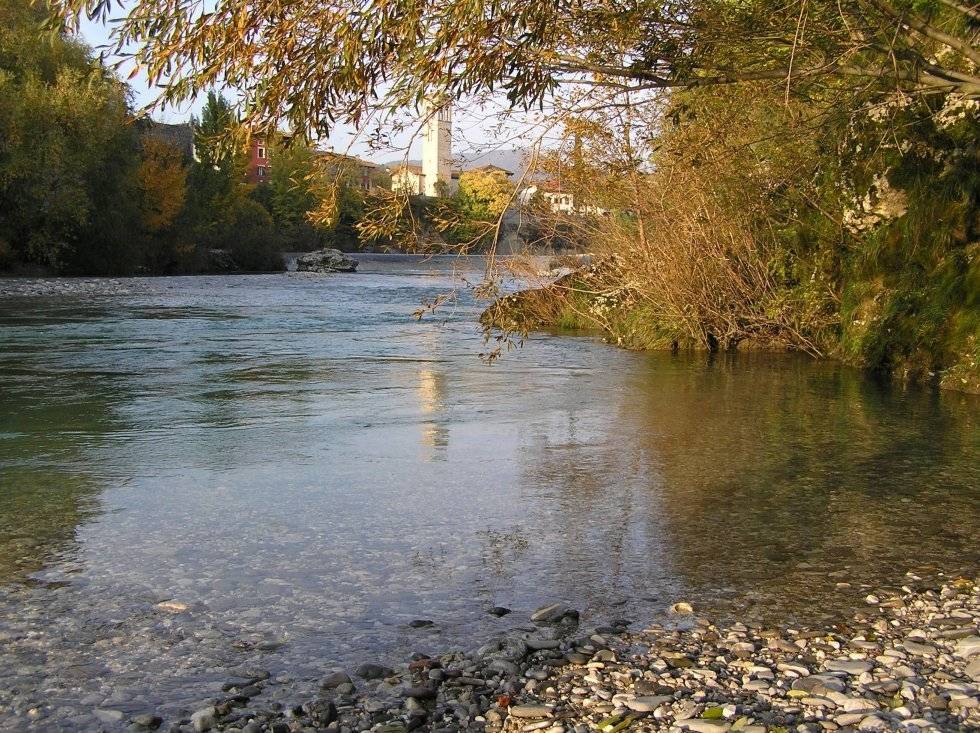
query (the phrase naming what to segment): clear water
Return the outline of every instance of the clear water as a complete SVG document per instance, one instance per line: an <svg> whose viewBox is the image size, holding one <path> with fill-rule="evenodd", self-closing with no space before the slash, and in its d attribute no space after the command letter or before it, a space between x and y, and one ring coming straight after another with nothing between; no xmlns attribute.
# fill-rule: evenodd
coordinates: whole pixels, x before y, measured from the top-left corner
<svg viewBox="0 0 980 733"><path fill-rule="evenodd" d="M491 366L480 360L479 306L467 295L420 322L411 317L421 302L459 285L444 261L373 257L354 275L313 277L297 274L120 280L122 293L21 297L17 287L0 300L0 728L91 729L96 707L173 715L220 691L221 683L246 669L267 669L279 678L265 698L302 699L326 669L369 661L402 662L410 652L465 647L526 620L528 611L549 600L566 601L592 623L612 616L650 621L683 598L712 614L781 624L831 621L849 612L872 585L899 581L910 567L975 568L980 555L980 400L964 396L894 388L837 365L788 356L744 354L734 358L630 354L589 338L539 336ZM153 605L169 598L190 606L184 614L162 612ZM492 604L513 607L515 614L499 620L485 612ZM430 630L407 627L417 617L435 621Z"/></svg>

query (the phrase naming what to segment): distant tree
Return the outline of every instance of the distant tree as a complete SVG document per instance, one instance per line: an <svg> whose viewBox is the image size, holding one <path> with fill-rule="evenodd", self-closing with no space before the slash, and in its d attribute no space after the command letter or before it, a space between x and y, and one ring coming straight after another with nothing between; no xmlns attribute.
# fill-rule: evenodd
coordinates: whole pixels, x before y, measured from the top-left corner
<svg viewBox="0 0 980 733"><path fill-rule="evenodd" d="M140 209L142 224L148 233L158 233L174 225L185 204L188 172L183 159L183 152L164 141L148 137L143 141L141 161L137 173L139 189L141 194Z"/></svg>
<svg viewBox="0 0 980 733"><path fill-rule="evenodd" d="M8 260L20 260L78 272L125 272L136 268L140 248L132 236L137 215L133 194L136 160L136 137L128 121L127 88L90 56L88 48L61 33L47 34L42 30L43 9L22 0L0 0L0 141L0 239L5 240Z"/></svg>
<svg viewBox="0 0 980 733"><path fill-rule="evenodd" d="M279 141L271 146L272 167L268 185L258 187L256 194L266 200L276 228L282 239L282 248L292 250L309 250L322 246L325 239L322 227L318 227L311 222L309 216L319 203L319 198L316 193L318 172L316 164L316 154L314 150L298 141L294 145Z"/></svg>

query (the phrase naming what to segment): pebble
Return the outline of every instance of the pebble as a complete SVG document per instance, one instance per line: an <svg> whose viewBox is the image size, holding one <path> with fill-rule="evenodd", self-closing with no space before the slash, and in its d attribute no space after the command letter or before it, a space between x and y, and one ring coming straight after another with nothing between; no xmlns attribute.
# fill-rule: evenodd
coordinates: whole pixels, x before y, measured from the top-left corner
<svg viewBox="0 0 980 733"><path fill-rule="evenodd" d="M191 716L191 723L195 731L199 733L210 730L216 725L216 707L208 707L194 712Z"/></svg>
<svg viewBox="0 0 980 733"><path fill-rule="evenodd" d="M394 668L368 663L355 670L364 689L358 691L345 671L329 671L320 681L320 697L301 706L281 704L273 694L269 708L245 711L226 702L193 713L192 729L247 733L325 730L329 733L537 733L653 733L658 730L685 733L835 733L838 729L906 732L980 729L980 636L980 591L973 583L929 589L926 585L874 594L889 600L864 609L845 634L840 627L764 631L741 624L722 626L691 614L632 633L625 622L579 632L576 614L555 603L537 609L532 617L540 624L562 621L544 631L519 626L473 652L451 652L430 658L420 654ZM233 703L268 697L275 686L244 674L224 687ZM96 697L94 717L107 726L118 727L125 717L108 706L129 704L125 693ZM149 729L157 717L131 720L136 729Z"/></svg>
<svg viewBox="0 0 980 733"><path fill-rule="evenodd" d="M511 716L518 718L544 718L553 716L553 707L545 705L523 704L525 705L512 705L508 711Z"/></svg>
<svg viewBox="0 0 980 733"><path fill-rule="evenodd" d="M550 622L559 620L564 615L566 610L564 606L557 603L553 603L538 608L531 614L530 619L533 622Z"/></svg>
<svg viewBox="0 0 980 733"><path fill-rule="evenodd" d="M657 696L642 696L626 700L625 705L630 709L639 712L651 712L655 710L666 703L673 701L673 697L666 695L661 695Z"/></svg>

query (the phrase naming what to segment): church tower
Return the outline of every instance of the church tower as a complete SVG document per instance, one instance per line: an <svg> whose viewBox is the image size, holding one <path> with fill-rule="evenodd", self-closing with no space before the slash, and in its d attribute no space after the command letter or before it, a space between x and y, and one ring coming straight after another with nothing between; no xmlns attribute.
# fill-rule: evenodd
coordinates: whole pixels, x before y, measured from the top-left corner
<svg viewBox="0 0 980 733"><path fill-rule="evenodd" d="M425 112L428 116L424 130L422 154L422 170L424 178L424 195L432 197L448 194L451 181L451 107L447 105L434 112L430 106L426 107Z"/></svg>

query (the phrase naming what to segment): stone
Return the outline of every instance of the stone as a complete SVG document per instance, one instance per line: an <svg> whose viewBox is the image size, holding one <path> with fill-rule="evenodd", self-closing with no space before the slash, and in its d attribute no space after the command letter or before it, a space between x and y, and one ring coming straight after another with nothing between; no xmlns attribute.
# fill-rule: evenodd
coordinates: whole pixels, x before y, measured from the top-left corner
<svg viewBox="0 0 980 733"><path fill-rule="evenodd" d="M936 648L930 645L908 640L905 640L902 645L905 650L911 654L922 656L934 656L936 653Z"/></svg>
<svg viewBox="0 0 980 733"><path fill-rule="evenodd" d="M156 729L162 724L163 720L160 716L153 714L141 714L132 718L132 723L140 727L151 729Z"/></svg>
<svg viewBox="0 0 980 733"><path fill-rule="evenodd" d="M531 614L530 619L533 622L553 622L561 619L565 615L566 609L562 604L555 603L540 607Z"/></svg>
<svg viewBox="0 0 980 733"><path fill-rule="evenodd" d="M965 666L965 672L966 676L975 681L980 682L980 655Z"/></svg>
<svg viewBox="0 0 980 733"><path fill-rule="evenodd" d="M669 703L673 701L673 697L668 695L657 695L653 696L642 696L625 700L625 706L634 711L639 712L652 712L662 705Z"/></svg>
<svg viewBox="0 0 980 733"><path fill-rule="evenodd" d="M533 638L529 638L524 641L531 650L545 650L556 649L560 646L560 642L555 639Z"/></svg>
<svg viewBox="0 0 980 733"><path fill-rule="evenodd" d="M813 675L796 679L791 683L791 689L805 691L816 695L826 695L830 692L842 692L845 687L844 682L832 675L823 674L821 675Z"/></svg>
<svg viewBox="0 0 980 733"><path fill-rule="evenodd" d="M741 659L750 659L756 651L756 648L754 644L749 642L740 642L732 645L731 649L732 653L737 657Z"/></svg>
<svg viewBox="0 0 980 733"><path fill-rule="evenodd" d="M323 689L335 689L344 684L351 683L352 681L348 674L343 671L336 671L323 678L320 682L320 687Z"/></svg>
<svg viewBox="0 0 980 733"><path fill-rule="evenodd" d="M511 716L518 718L545 718L553 716L553 707L546 705L524 704L522 705L512 705L508 711Z"/></svg>
<svg viewBox="0 0 980 733"><path fill-rule="evenodd" d="M496 606L489 609L488 613L497 617L502 617L511 613L511 609L504 607L500 606Z"/></svg>
<svg viewBox="0 0 980 733"><path fill-rule="evenodd" d="M373 680L385 678L393 675L394 671L390 668L380 665L370 663L366 663L358 667L354 674L366 680Z"/></svg>
<svg viewBox="0 0 980 733"><path fill-rule="evenodd" d="M191 723L195 731L199 733L210 730L216 725L216 710L213 706L198 710L191 715Z"/></svg>
<svg viewBox="0 0 980 733"><path fill-rule="evenodd" d="M980 655L980 636L969 636L958 641L954 651L954 655L963 658L969 658L976 655Z"/></svg>
<svg viewBox="0 0 980 733"><path fill-rule="evenodd" d="M493 671L510 676L517 676L520 672L519 667L513 662L503 659L494 659L487 667Z"/></svg>
<svg viewBox="0 0 980 733"><path fill-rule="evenodd" d="M824 668L829 671L846 673L850 675L857 676L869 671L873 668L872 663L866 660L842 659L829 659L824 664Z"/></svg>
<svg viewBox="0 0 980 733"><path fill-rule="evenodd" d="M355 272L359 263L353 258L336 249L327 248L304 254L297 258L297 271L322 273L345 272Z"/></svg>
<svg viewBox="0 0 980 733"><path fill-rule="evenodd" d="M887 726L886 721L877 715L870 715L863 718L858 725L858 730L867 730L871 731L884 730Z"/></svg>
<svg viewBox="0 0 980 733"><path fill-rule="evenodd" d="M172 600L164 601L157 603L155 607L160 610L169 613L180 613L188 610L188 605L182 602L170 599Z"/></svg>
<svg viewBox="0 0 980 733"><path fill-rule="evenodd" d="M699 733L722 733L730 730L730 725L724 721L718 720L709 720L691 718L676 722L680 728L685 729Z"/></svg>
<svg viewBox="0 0 980 733"><path fill-rule="evenodd" d="M690 615L694 613L694 609L691 603L682 601L670 605L669 612L674 615Z"/></svg>
<svg viewBox="0 0 980 733"><path fill-rule="evenodd" d="M409 622L408 626L412 628L424 628L433 626L434 622L430 620L426 619L416 619Z"/></svg>
<svg viewBox="0 0 980 733"><path fill-rule="evenodd" d="M402 691L403 697L413 698L421 700L426 699L435 699L437 695L437 688L433 686L410 686L412 687L407 687Z"/></svg>
<svg viewBox="0 0 980 733"><path fill-rule="evenodd" d="M121 722L125 716L122 711L111 709L99 708L94 710L94 715L101 721L105 723L110 724Z"/></svg>

